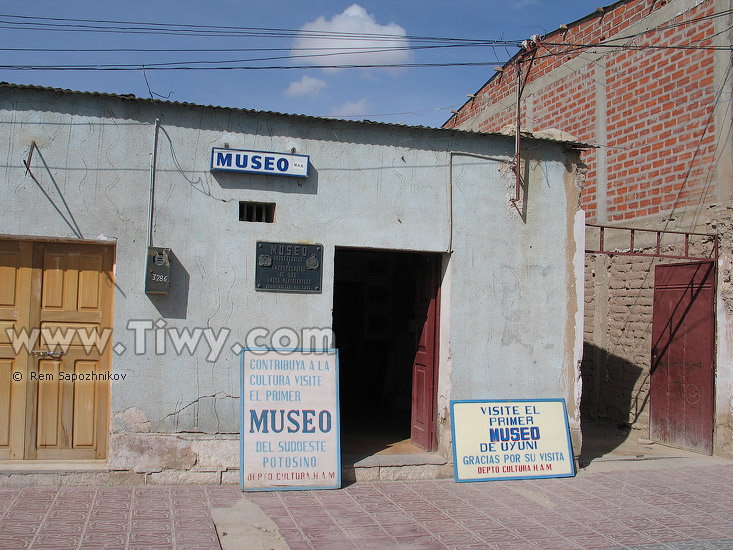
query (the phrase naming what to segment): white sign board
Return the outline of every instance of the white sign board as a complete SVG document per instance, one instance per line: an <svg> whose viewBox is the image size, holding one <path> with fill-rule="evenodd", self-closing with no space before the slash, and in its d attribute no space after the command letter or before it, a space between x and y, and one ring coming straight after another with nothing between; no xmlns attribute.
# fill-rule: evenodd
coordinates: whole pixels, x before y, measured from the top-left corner
<svg viewBox="0 0 733 550"><path fill-rule="evenodd" d="M540 400L472 400L451 402L454 463L455 480L460 482L505 479L518 479L575 476L575 469L565 403L561 398Z"/></svg>
<svg viewBox="0 0 733 550"><path fill-rule="evenodd" d="M220 148L212 148L211 171L226 171L241 172L298 177L304 178L308 176L309 164L309 156L305 155L285 154L278 153Z"/></svg>
<svg viewBox="0 0 733 550"><path fill-rule="evenodd" d="M338 391L338 355L336 350L311 351L269 350L246 350L242 351L240 465L241 488L246 491L292 489L328 489L341 487L340 426Z"/></svg>

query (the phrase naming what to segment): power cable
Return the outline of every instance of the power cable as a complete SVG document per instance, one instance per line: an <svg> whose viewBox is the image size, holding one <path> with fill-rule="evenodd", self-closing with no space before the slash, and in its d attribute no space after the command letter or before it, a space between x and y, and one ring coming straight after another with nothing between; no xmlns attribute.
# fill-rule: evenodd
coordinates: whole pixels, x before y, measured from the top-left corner
<svg viewBox="0 0 733 550"><path fill-rule="evenodd" d="M519 45L520 40L505 40L473 39L376 33L354 33L337 31L289 29L258 27L242 27L214 25L173 24L104 20L54 18L0 14L0 18L31 19L41 21L68 22L70 23L45 23L0 21L0 25L21 30L95 32L127 32L138 33L142 31L153 34L162 32L166 34L181 32L183 36L191 36L190 32L200 32L202 36L225 36L284 37L335 38L347 40L402 40L464 43L469 42L487 45ZM42 26L34 29L32 25Z"/></svg>
<svg viewBox="0 0 733 550"><path fill-rule="evenodd" d="M277 70L312 69L354 69L377 68L426 68L451 67L494 66L495 62L447 62L443 63L393 63L381 64L377 63L329 65L280 65L258 66L234 66L200 67L183 66L169 67L153 67L143 63L132 66L108 65L79 65L75 66L57 65L0 65L0 70L61 71L139 71L144 65L147 70L165 71L176 70L207 71L214 70Z"/></svg>

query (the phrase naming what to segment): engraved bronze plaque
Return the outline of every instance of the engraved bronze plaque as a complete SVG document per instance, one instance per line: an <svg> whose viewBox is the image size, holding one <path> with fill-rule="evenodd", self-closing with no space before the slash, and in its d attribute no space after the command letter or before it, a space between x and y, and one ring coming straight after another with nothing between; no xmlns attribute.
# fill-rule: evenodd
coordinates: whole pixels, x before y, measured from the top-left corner
<svg viewBox="0 0 733 550"><path fill-rule="evenodd" d="M257 291L312 293L322 293L322 268L323 246L319 244L307 244L264 242L256 242L256 268L255 287Z"/></svg>

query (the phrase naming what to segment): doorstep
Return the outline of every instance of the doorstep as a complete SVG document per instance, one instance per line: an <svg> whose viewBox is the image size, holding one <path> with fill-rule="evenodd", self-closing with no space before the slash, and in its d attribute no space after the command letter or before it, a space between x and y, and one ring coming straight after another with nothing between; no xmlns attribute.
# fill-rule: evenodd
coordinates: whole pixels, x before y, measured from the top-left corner
<svg viewBox="0 0 733 550"><path fill-rule="evenodd" d="M5 474L23 473L28 474L35 473L39 474L77 472L105 472L109 471L106 460L81 460L67 461L45 460L0 460L0 475Z"/></svg>
<svg viewBox="0 0 733 550"><path fill-rule="evenodd" d="M384 454L380 453L365 457L358 455L342 455L342 478L343 482L394 480L420 480L453 478L453 463L437 453L424 452L405 454Z"/></svg>
<svg viewBox="0 0 733 550"><path fill-rule="evenodd" d="M89 460L67 461L45 460L2 460L0 464L0 486L7 487L31 487L35 486L58 487L64 485L128 485L144 483L144 478L126 473L116 472L110 472L105 460Z"/></svg>

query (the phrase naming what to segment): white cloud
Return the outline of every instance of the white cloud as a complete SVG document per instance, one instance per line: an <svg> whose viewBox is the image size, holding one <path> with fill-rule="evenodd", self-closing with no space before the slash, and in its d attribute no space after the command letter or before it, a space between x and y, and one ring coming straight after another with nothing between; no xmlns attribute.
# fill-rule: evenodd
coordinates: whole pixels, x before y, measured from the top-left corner
<svg viewBox="0 0 733 550"><path fill-rule="evenodd" d="M333 109L331 112L330 116L335 117L358 117L366 114L368 102L366 98L353 102L347 102L340 106Z"/></svg>
<svg viewBox="0 0 733 550"><path fill-rule="evenodd" d="M322 80L305 75L300 80L292 82L284 92L284 94L292 97L315 96L326 86L326 82Z"/></svg>
<svg viewBox="0 0 733 550"><path fill-rule="evenodd" d="M310 57L294 59L315 65L330 65L334 66L356 64L388 65L409 62L412 58L405 30L397 24L379 25L373 16L357 4L353 4L342 13L327 20L322 16L315 21L304 25L295 41L295 46L290 55Z"/></svg>

